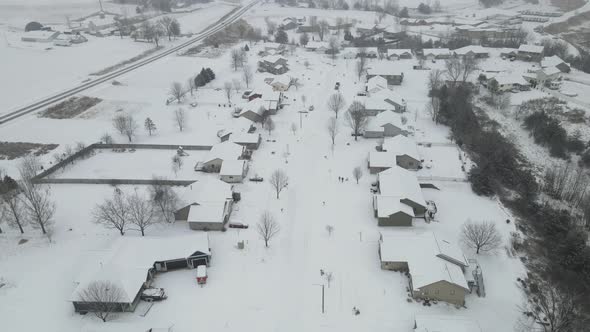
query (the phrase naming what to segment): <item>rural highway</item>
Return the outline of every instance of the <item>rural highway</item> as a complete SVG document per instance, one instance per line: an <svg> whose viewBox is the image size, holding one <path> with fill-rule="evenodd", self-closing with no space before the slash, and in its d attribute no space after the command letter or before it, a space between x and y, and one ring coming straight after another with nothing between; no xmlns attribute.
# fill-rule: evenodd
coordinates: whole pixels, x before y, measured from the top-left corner
<svg viewBox="0 0 590 332"><path fill-rule="evenodd" d="M35 102L29 105L7 113L0 116L0 124L3 124L27 114L37 111L54 103L61 101L74 95L125 74L172 54L173 54L210 36L217 32L222 30L228 25L236 21L252 7L262 0L254 0L228 16L222 19L218 22L210 26L193 38L179 45L166 50L158 54L136 62L128 66L87 82L54 95Z"/></svg>

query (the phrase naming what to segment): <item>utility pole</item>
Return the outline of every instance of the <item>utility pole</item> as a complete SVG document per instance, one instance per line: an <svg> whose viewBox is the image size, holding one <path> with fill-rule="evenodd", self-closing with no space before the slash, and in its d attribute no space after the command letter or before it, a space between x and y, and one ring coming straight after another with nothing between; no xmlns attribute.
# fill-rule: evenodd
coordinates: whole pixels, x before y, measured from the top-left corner
<svg viewBox="0 0 590 332"><path fill-rule="evenodd" d="M105 12L104 11L102 3L102 0L99 0L100 10L101 12Z"/></svg>
<svg viewBox="0 0 590 332"><path fill-rule="evenodd" d="M322 314L326 313L325 312L325 285L323 284L312 284L316 286L321 286L322 290L321 295L322 293L321 302L321 306Z"/></svg>

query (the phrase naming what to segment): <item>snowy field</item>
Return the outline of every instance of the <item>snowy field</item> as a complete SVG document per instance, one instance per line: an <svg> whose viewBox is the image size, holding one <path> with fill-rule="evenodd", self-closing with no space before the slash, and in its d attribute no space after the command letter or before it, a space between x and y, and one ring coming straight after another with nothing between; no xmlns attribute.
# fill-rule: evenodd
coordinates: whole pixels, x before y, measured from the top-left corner
<svg viewBox="0 0 590 332"><path fill-rule="evenodd" d="M194 269L158 274L154 286L165 288L169 299L155 304L145 317L140 317L144 304L134 313L123 314L107 324L99 323L94 317L75 314L68 299L75 288L74 283L89 255L109 248L119 235L92 223L91 208L112 194L114 187L98 185L52 185L52 199L57 202L56 223L51 243L29 228L23 237L10 230L0 236L0 276L8 285L0 289L0 322L23 331L143 331L149 328L174 326L174 332L194 331L196 327L210 331L340 331L412 331L414 317L418 314L461 315L478 321L484 332L513 331L522 299L515 280L526 273L520 261L506 250L510 232L515 231L513 218L498 201L473 195L468 183L429 180L441 190L424 189L425 199L434 201L438 208L436 220L429 224L419 223L414 227L431 230L449 240L458 242L461 225L467 220L487 220L496 223L503 237L503 247L495 253L478 255L466 249L466 256L477 258L483 270L487 296L467 295L465 309L441 303L428 307L415 302L407 303L407 278L399 273L381 270L377 251L379 231L371 204L371 185L376 179L365 167L368 152L374 150L375 141L361 138L355 142L341 113L338 120L339 132L333 149L325 127L332 114L325 105L337 81L348 105L363 85L356 77L354 60L332 60L324 56L298 49L294 55L287 55L291 75L298 78L303 85L285 92L291 103L272 117L277 127L272 133L257 128L264 141L253 157L249 173L266 178L262 183L247 182L235 185L243 199L235 205L231 219L249 224L249 229L209 233L213 256L207 286L196 286ZM121 110L132 114L142 127L145 118L150 117L159 128L154 136L149 136L142 128L135 139L135 143L210 145L218 143L217 132L238 124L228 104L242 103L241 92L232 92L230 103L221 89L225 82L241 78L241 73L232 71L228 51L218 58L170 56L147 67L121 77L122 86L100 85L87 93L104 101L74 119L54 120L29 115L0 127L0 140L58 143L60 151L78 141L93 143L107 131L120 143L128 140L113 130L110 119ZM433 162L430 176L464 177L457 148L451 146L448 127L435 125L426 111L428 71L411 70L417 60L403 60L390 63L404 73L404 83L392 89L407 100L409 118L416 123L415 141L437 143L429 148L419 147L423 159ZM69 167L58 177L151 177L155 170L174 180L169 161L172 151L139 150L134 153L103 152ZM180 104L164 105L173 81L184 82L204 67L211 67L217 78ZM265 6L256 7L246 18L263 27L265 15L275 15L275 19L290 15L339 15L335 12ZM272 212L282 229L266 249L254 227L264 210ZM178 236L191 232L186 224L179 222L172 225L164 224L148 229L147 236L164 238L172 244ZM277 200L268 181L271 173L280 167L289 175L289 186ZM506 71L526 70L521 63L490 59L483 64ZM188 113L188 127L182 133L175 127L172 114L180 106ZM325 314L321 314L321 269L334 273L334 279L325 290ZM199 159L202 152L188 151L190 155L178 178L193 176L192 163ZM254 67L263 44L253 45L248 57L249 64ZM316 110L299 118L303 95ZM513 94L512 102L544 94L540 91ZM263 86L267 74L256 73L251 89ZM358 185L352 178L352 168L362 166L364 174ZM0 161L0 166L14 175L15 161ZM124 192L145 191L145 186L120 186ZM457 6L470 5L475 1L449 1ZM358 13L359 18L371 21L371 13ZM237 241L245 241L246 249L237 250ZM360 316L351 315L352 306L360 309ZM329 236L325 225L334 226L334 233ZM138 232L129 231L125 236L139 236ZM47 166L51 155L41 157ZM442 68L442 61L438 61L432 68ZM16 245L22 237L29 242ZM342 183L338 177L351 179Z"/></svg>
<svg viewBox="0 0 590 332"><path fill-rule="evenodd" d="M128 37L122 39L118 36L98 37L86 35L88 42L67 47L56 47L51 44L23 42L20 39L23 33L25 23L19 24L16 28L12 25L4 26L0 23L0 31L3 41L0 45L0 70L3 74L0 78L0 88L5 92L0 100L0 114L75 86L92 77L88 75L136 56L154 47L152 43L134 42ZM226 4L215 4L193 12L170 15L177 18L181 24L182 33L197 33L214 23L236 7ZM169 42L166 38L162 38L161 43L167 48L187 40L187 38L181 38ZM89 9L79 16L88 15L98 10ZM15 11L33 8L17 6ZM62 7L58 3L57 8L53 8L50 12L57 11ZM71 4L63 4L63 8L71 8ZM20 12L19 17L26 16L26 12ZM55 27L58 31L63 28L63 21L61 27ZM6 22L0 15L0 22ZM64 13L60 19L65 20ZM36 8L35 12L43 11ZM0 14L3 5L0 4ZM114 9L115 14L120 12ZM40 19L42 23L48 22Z"/></svg>
<svg viewBox="0 0 590 332"><path fill-rule="evenodd" d="M182 158L184 164L177 174L174 173L171 166L172 157L176 154L176 150L162 150L140 149L133 152L116 152L106 149L98 149L96 154L89 158L77 161L74 165L69 166L51 176L58 178L81 178L106 179L110 178L121 179L150 179L154 177L162 177L173 180L196 180L200 177L202 173L193 171L196 163L203 160L207 156L207 151L188 151L188 156Z"/></svg>

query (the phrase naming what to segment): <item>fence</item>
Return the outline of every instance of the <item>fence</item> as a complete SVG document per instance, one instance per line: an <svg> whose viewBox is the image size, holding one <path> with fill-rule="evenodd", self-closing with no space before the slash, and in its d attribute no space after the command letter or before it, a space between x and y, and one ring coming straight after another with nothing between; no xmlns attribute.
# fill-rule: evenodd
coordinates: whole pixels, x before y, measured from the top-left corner
<svg viewBox="0 0 590 332"><path fill-rule="evenodd" d="M211 150L212 146L206 145L185 145L145 144L108 144L96 143L88 146L65 158L37 175L33 178L33 182L37 183L66 184L103 184L114 185L131 184L146 185L158 183L166 185L176 185L183 186L195 182L188 180L170 180L148 179L54 179L46 178L58 170L65 167L69 164L73 164L76 159L82 158L90 155L94 150L101 149L147 149L176 150L180 145L184 150L199 151L204 151Z"/></svg>

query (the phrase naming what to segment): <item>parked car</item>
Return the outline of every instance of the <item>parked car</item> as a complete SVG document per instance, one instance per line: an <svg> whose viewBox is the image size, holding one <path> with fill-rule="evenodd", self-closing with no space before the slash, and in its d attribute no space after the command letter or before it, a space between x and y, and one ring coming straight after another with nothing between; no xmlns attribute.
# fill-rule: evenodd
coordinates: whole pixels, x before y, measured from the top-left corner
<svg viewBox="0 0 590 332"><path fill-rule="evenodd" d="M339 90L340 86L340 82L336 82L335 86L335 90Z"/></svg>
<svg viewBox="0 0 590 332"><path fill-rule="evenodd" d="M242 95L242 99L248 99L251 94L254 91L250 90L246 90Z"/></svg>
<svg viewBox="0 0 590 332"><path fill-rule="evenodd" d="M244 229L248 229L249 225L241 222L236 221L234 222L230 222L229 224L229 228Z"/></svg>
<svg viewBox="0 0 590 332"><path fill-rule="evenodd" d="M142 300L150 302L153 301L160 301L166 299L167 297L163 288L147 288L141 293L140 298Z"/></svg>
<svg viewBox="0 0 590 332"><path fill-rule="evenodd" d="M197 102L192 102L194 103L190 103L190 106L194 108L197 107Z"/></svg>
<svg viewBox="0 0 590 332"><path fill-rule="evenodd" d="M263 180L263 178L256 175L256 176L250 178L249 180L253 182L262 182Z"/></svg>

